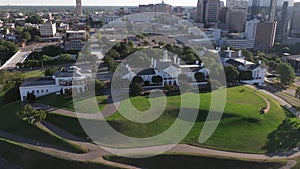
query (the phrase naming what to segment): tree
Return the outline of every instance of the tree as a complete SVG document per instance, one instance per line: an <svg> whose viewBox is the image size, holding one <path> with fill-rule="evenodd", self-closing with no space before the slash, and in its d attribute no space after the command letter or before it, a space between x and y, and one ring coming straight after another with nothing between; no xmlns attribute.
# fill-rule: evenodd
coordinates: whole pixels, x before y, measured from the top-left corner
<svg viewBox="0 0 300 169"><path fill-rule="evenodd" d="M252 80L253 79L252 75L252 71L240 71L239 74L239 80Z"/></svg>
<svg viewBox="0 0 300 169"><path fill-rule="evenodd" d="M255 61L254 60L253 54L246 49L242 49L242 54L245 58L247 60L251 62Z"/></svg>
<svg viewBox="0 0 300 169"><path fill-rule="evenodd" d="M44 74L46 75L44 76L53 76L54 73L58 71L58 68L48 68L46 69Z"/></svg>
<svg viewBox="0 0 300 169"><path fill-rule="evenodd" d="M239 72L236 67L235 67L231 65L228 66L224 68L226 79L228 82L233 83L236 78L238 77L239 73Z"/></svg>
<svg viewBox="0 0 300 169"><path fill-rule="evenodd" d="M27 32L23 32L22 37L22 39L26 40L24 41L27 42L31 40L31 38L32 38L30 33L26 31Z"/></svg>
<svg viewBox="0 0 300 169"><path fill-rule="evenodd" d="M28 23L37 24L43 24L44 22L41 16L37 15L32 15L30 16L26 19L27 24Z"/></svg>
<svg viewBox="0 0 300 169"><path fill-rule="evenodd" d="M138 76L134 76L132 80L131 79L131 84L133 84L137 83L142 84L143 80L143 78Z"/></svg>
<svg viewBox="0 0 300 169"><path fill-rule="evenodd" d="M42 54L54 57L55 56L56 56L62 53L62 51L61 47L54 45L48 45L50 46L45 46L42 50Z"/></svg>
<svg viewBox="0 0 300 169"><path fill-rule="evenodd" d="M36 125L34 124L38 123L43 120L46 119L46 112L42 110L38 110L34 109L31 105L27 104L28 105L25 105L21 112L17 113L18 116L23 120L29 123L29 124Z"/></svg>
<svg viewBox="0 0 300 169"><path fill-rule="evenodd" d="M282 63L277 66L277 72L279 75L280 80L283 84L288 85L292 84L294 79L295 79L295 73L293 68L287 63Z"/></svg>
<svg viewBox="0 0 300 169"><path fill-rule="evenodd" d="M15 87L10 89L4 94L4 98L3 99L5 103L11 103L17 101L21 100L20 99L19 95L20 97L19 87Z"/></svg>
<svg viewBox="0 0 300 169"><path fill-rule="evenodd" d="M0 72L0 83L3 87L3 90L6 91L11 89L15 87L19 87L22 83L24 79L24 75L20 72L13 72L4 71Z"/></svg>
<svg viewBox="0 0 300 169"><path fill-rule="evenodd" d="M36 101L36 97L34 93L32 92L30 93L29 91L27 94L27 99L28 103L34 103Z"/></svg>
<svg viewBox="0 0 300 169"><path fill-rule="evenodd" d="M197 82L201 82L205 80L205 76L204 73L200 72L196 72L198 73L195 73L194 77Z"/></svg>
<svg viewBox="0 0 300 169"><path fill-rule="evenodd" d="M137 96L142 94L143 92L143 88L141 84L139 83L135 83L131 85L130 86L130 94L133 96Z"/></svg>
<svg viewBox="0 0 300 169"><path fill-rule="evenodd" d="M152 82L155 83L162 83L163 79L161 76L153 76L152 78Z"/></svg>
<svg viewBox="0 0 300 169"><path fill-rule="evenodd" d="M0 60L2 61L1 65L2 64L13 56L18 50L18 49L17 45L9 41L1 40L0 41Z"/></svg>
<svg viewBox="0 0 300 169"><path fill-rule="evenodd" d="M106 88L106 84L104 82L97 79L95 81L95 92L98 93L102 90L100 89L105 89Z"/></svg>

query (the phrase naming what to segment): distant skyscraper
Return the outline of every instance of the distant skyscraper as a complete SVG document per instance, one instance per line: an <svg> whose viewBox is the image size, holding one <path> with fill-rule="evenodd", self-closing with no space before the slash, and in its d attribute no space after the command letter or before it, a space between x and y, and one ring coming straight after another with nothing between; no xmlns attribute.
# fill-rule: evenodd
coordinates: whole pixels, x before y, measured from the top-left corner
<svg viewBox="0 0 300 169"><path fill-rule="evenodd" d="M276 10L277 4L277 0L270 0L270 4L269 15L268 20L270 21L274 21L275 20Z"/></svg>
<svg viewBox="0 0 300 169"><path fill-rule="evenodd" d="M76 0L76 15L80 16L81 14L82 16L83 12L81 0Z"/></svg>
<svg viewBox="0 0 300 169"><path fill-rule="evenodd" d="M258 50L267 50L274 46L276 31L277 26L277 22L271 21L273 22L267 21L269 22L259 22L257 25L256 33L255 38L255 49Z"/></svg>
<svg viewBox="0 0 300 169"><path fill-rule="evenodd" d="M220 0L198 0L197 9L197 22L204 22L202 23L211 22L217 22L219 20L220 4Z"/></svg>
<svg viewBox="0 0 300 169"><path fill-rule="evenodd" d="M281 38L287 38L288 36L289 19L288 14L288 5L289 5L288 1L285 1L283 4L282 8L281 15L278 25L277 32L277 38L283 39Z"/></svg>
<svg viewBox="0 0 300 169"><path fill-rule="evenodd" d="M251 12L251 19L257 18L259 13L260 5L260 0L254 0L252 1Z"/></svg>
<svg viewBox="0 0 300 169"><path fill-rule="evenodd" d="M217 22L219 19L220 4L220 0L209 0L207 3L206 19L209 22Z"/></svg>
<svg viewBox="0 0 300 169"><path fill-rule="evenodd" d="M300 2L296 2L295 4L294 2L294 7L293 12L291 26L291 36L296 36L294 37L300 36Z"/></svg>

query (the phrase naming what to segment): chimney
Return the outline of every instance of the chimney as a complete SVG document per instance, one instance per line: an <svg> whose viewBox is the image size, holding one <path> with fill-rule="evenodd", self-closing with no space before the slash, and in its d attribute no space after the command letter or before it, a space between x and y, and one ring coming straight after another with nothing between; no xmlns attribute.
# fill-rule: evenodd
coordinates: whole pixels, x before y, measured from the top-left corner
<svg viewBox="0 0 300 169"><path fill-rule="evenodd" d="M238 52L238 57L242 57L242 51L240 49Z"/></svg>
<svg viewBox="0 0 300 169"><path fill-rule="evenodd" d="M175 55L174 58L174 62L176 65L177 59L177 55Z"/></svg>
<svg viewBox="0 0 300 169"><path fill-rule="evenodd" d="M153 67L154 65L154 60L155 59L151 58L151 63L150 67Z"/></svg>
<svg viewBox="0 0 300 169"><path fill-rule="evenodd" d="M156 66L157 63L155 58L153 68L156 68L157 64Z"/></svg>
<svg viewBox="0 0 300 169"><path fill-rule="evenodd" d="M180 58L177 58L177 63L180 67Z"/></svg>
<svg viewBox="0 0 300 169"><path fill-rule="evenodd" d="M204 67L204 63L201 63L201 67Z"/></svg>
<svg viewBox="0 0 300 169"><path fill-rule="evenodd" d="M260 65L263 63L259 60L258 63Z"/></svg>
<svg viewBox="0 0 300 169"><path fill-rule="evenodd" d="M227 47L227 51L230 51L230 47Z"/></svg>
<svg viewBox="0 0 300 169"><path fill-rule="evenodd" d="M230 50L229 52L229 58L233 57L232 56L232 52Z"/></svg>
<svg viewBox="0 0 300 169"><path fill-rule="evenodd" d="M197 65L199 65L199 60L196 60L195 63Z"/></svg>

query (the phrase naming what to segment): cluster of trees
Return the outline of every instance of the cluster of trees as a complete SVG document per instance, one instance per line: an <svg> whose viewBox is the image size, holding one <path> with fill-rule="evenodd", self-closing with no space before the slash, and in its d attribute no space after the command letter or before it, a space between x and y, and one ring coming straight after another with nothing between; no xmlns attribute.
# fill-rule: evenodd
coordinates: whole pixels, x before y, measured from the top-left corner
<svg viewBox="0 0 300 169"><path fill-rule="evenodd" d="M43 24L44 22L41 16L37 15L32 15L28 16L28 17L25 21L25 22L35 24Z"/></svg>
<svg viewBox="0 0 300 169"><path fill-rule="evenodd" d="M201 61L197 54L195 53L193 49L187 46L186 46L183 48L177 47L179 46L167 44L164 48L169 51L179 56L179 58L183 60L186 64L193 64L198 60L200 64L201 62Z"/></svg>
<svg viewBox="0 0 300 169"><path fill-rule="evenodd" d="M0 74L0 84L2 85L2 89L5 93L4 97L4 101L5 103L9 103L20 100L19 93L19 87L22 83L24 79L24 75L20 72L15 72L1 71Z"/></svg>
<svg viewBox="0 0 300 169"><path fill-rule="evenodd" d="M284 85L288 85L292 84L295 78L295 72L293 68L287 63L282 63L277 66L277 72L279 75L280 80Z"/></svg>
<svg viewBox="0 0 300 169"><path fill-rule="evenodd" d="M3 64L13 56L18 50L18 46L15 44L9 41L1 40L0 41L0 62L1 66Z"/></svg>
<svg viewBox="0 0 300 169"><path fill-rule="evenodd" d="M36 51L31 53L28 58L27 60L22 63L19 63L16 65L20 67L18 68L26 68L35 67L48 66L61 64L73 62L75 61L71 58L71 54L65 53L63 53L63 49L62 49L58 46L54 45L50 45L43 48L41 52ZM55 56L60 56L56 58L55 57Z"/></svg>
<svg viewBox="0 0 300 169"><path fill-rule="evenodd" d="M127 41L129 42L124 42L116 44L113 48L108 51L103 60L107 65L109 69L109 71L114 72L116 70L118 63L114 60L123 59L137 50L138 49L135 49L132 41Z"/></svg>
<svg viewBox="0 0 300 169"><path fill-rule="evenodd" d="M43 55L40 57L36 59L31 59L27 60L22 63L18 63L17 66L20 68L27 68L38 67L47 66L58 65L67 63L74 62L70 54L60 54L59 57L55 58L47 55Z"/></svg>
<svg viewBox="0 0 300 169"><path fill-rule="evenodd" d="M17 115L23 120L29 123L30 124L34 125L45 119L46 119L46 112L42 110L38 110L34 109L31 105L27 104L28 105L25 105L23 109L21 110L23 111L18 112Z"/></svg>

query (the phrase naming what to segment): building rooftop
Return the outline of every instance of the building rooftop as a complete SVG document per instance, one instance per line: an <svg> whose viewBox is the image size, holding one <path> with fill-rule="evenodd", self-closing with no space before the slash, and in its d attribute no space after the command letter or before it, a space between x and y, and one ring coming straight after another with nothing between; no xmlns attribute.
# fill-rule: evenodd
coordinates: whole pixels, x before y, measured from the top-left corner
<svg viewBox="0 0 300 169"><path fill-rule="evenodd" d="M24 80L24 81L21 85L20 87L37 86L51 85L55 85L55 80L51 77L32 77L34 78L29 78Z"/></svg>

